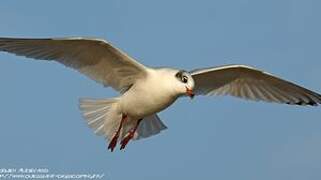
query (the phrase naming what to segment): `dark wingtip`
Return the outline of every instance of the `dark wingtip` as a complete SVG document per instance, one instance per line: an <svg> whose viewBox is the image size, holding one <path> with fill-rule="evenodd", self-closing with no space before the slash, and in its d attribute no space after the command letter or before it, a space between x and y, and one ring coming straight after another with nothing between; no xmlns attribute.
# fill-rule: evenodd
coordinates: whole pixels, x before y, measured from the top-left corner
<svg viewBox="0 0 321 180"><path fill-rule="evenodd" d="M313 106L318 106L318 104L316 102L312 101L311 101L306 104Z"/></svg>
<svg viewBox="0 0 321 180"><path fill-rule="evenodd" d="M294 104L299 105L304 105L306 104L301 101L298 102Z"/></svg>
<svg viewBox="0 0 321 180"><path fill-rule="evenodd" d="M303 106L307 105L314 106L318 106L318 103L314 102L315 101L304 102L302 101L298 101L300 102L291 103L293 102L288 102L285 104L292 105L296 105Z"/></svg>

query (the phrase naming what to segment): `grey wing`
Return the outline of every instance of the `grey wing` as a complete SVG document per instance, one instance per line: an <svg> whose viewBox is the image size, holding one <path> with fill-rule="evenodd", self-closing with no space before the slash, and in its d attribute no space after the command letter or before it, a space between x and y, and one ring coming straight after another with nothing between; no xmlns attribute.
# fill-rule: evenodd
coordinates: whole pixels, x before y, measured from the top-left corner
<svg viewBox="0 0 321 180"><path fill-rule="evenodd" d="M110 86L119 91L121 91L131 86L136 80L145 76L146 71L144 66L140 64L130 57L104 40L80 38L35 39L9 38L0 38L0 51L4 51L18 55L36 59L49 60L53 60L63 64L68 67L73 68L86 75L92 79L106 86Z"/></svg>
<svg viewBox="0 0 321 180"><path fill-rule="evenodd" d="M228 65L226 66L195 70L191 72L193 78L195 82L195 86L194 90L196 95L230 95L241 98L258 101L261 100L269 102L272 102L301 105L311 105L315 106L321 103L321 95L305 88L262 71L248 66L240 65Z"/></svg>
<svg viewBox="0 0 321 180"><path fill-rule="evenodd" d="M149 137L155 135L159 133L163 130L167 129L166 125L161 121L157 114L153 114L143 119L139 126L137 130L137 135L134 139L136 140Z"/></svg>

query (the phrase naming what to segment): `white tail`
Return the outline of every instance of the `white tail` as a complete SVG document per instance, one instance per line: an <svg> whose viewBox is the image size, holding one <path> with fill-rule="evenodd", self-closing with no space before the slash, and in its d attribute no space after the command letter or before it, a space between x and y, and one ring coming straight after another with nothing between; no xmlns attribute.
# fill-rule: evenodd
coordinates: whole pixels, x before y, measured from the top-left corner
<svg viewBox="0 0 321 180"><path fill-rule="evenodd" d="M80 99L80 109L82 112L84 117L87 121L88 125L94 130L95 134L104 136L110 140L117 129L120 122L121 116L121 115L117 110L117 104L118 98L113 98L115 99Z"/></svg>
<svg viewBox="0 0 321 180"><path fill-rule="evenodd" d="M95 134L100 135L106 137L110 141L118 128L122 116L121 112L116 108L118 108L117 103L119 99L117 97L112 99L80 99L80 109L82 112L84 117L87 121L88 125L94 130ZM161 131L167 128L161 121L156 114L154 114L143 119L138 128L135 135L134 139L139 139L146 138L153 135L157 134ZM120 140L125 136L127 132L131 130L135 125L136 121L134 120L128 119L123 125L123 127L120 133Z"/></svg>

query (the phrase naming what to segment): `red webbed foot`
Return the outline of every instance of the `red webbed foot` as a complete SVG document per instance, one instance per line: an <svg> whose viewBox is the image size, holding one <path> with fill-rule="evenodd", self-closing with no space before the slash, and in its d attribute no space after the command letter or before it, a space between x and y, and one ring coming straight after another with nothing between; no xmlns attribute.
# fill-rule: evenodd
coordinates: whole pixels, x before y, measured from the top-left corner
<svg viewBox="0 0 321 180"><path fill-rule="evenodd" d="M119 137L118 133L115 133L115 134L109 144L108 148L108 150L109 148L112 153L117 144L118 138Z"/></svg>
<svg viewBox="0 0 321 180"><path fill-rule="evenodd" d="M121 144L120 150L124 149L128 143L134 136L135 133L132 129L124 138L121 142L120 144Z"/></svg>
<svg viewBox="0 0 321 180"><path fill-rule="evenodd" d="M127 118L127 115L123 115L119 125L118 129L115 133L112 139L109 144L108 149L109 150L110 148L111 152L113 152L114 149L117 145L117 143L119 136L121 130L124 122Z"/></svg>
<svg viewBox="0 0 321 180"><path fill-rule="evenodd" d="M128 132L128 133L121 142L120 144L121 144L120 150L124 149L128 143L134 136L137 129L139 125L142 120L143 119L139 119L136 124L134 128Z"/></svg>

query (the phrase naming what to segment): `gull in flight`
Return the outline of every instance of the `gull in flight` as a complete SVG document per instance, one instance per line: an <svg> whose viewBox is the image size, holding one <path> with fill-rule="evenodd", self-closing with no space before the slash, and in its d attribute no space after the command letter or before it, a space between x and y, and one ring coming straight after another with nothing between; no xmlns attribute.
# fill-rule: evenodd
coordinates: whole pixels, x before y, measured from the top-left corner
<svg viewBox="0 0 321 180"><path fill-rule="evenodd" d="M99 83L111 87L120 93L118 97L103 99L80 99L80 109L89 126L93 129L95 133L105 137L109 143L108 149L113 151L119 141L120 149L124 149L129 141L149 137L158 133L167 128L156 114L165 109L175 102L179 97L188 96L192 98L196 95L229 95L250 100L272 102L293 105L307 105L316 106L321 103L321 95L305 88L255 68L243 65L230 65L206 68L189 71L171 68L154 68L145 66L104 40L85 38L64 38L42 39L8 38L0 38L0 50L18 55L41 60L55 61L61 63L82 73Z"/></svg>

